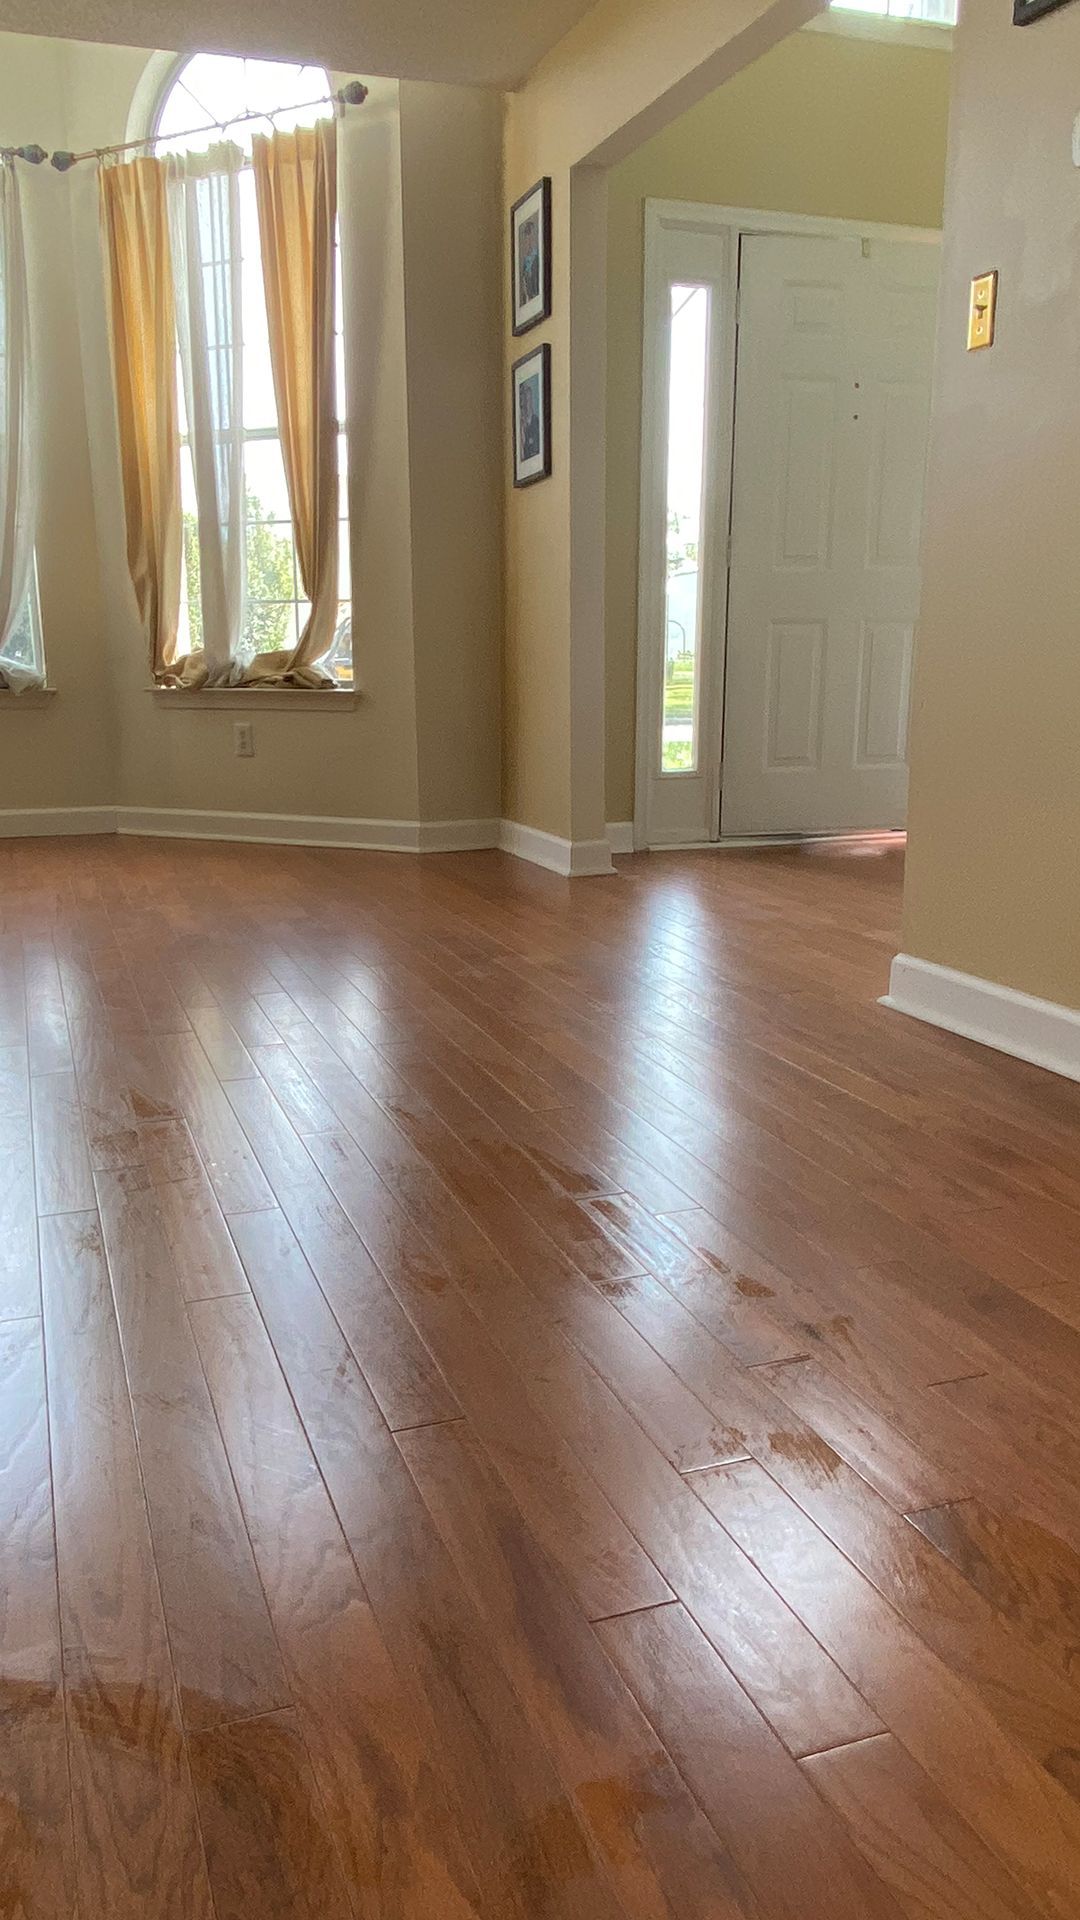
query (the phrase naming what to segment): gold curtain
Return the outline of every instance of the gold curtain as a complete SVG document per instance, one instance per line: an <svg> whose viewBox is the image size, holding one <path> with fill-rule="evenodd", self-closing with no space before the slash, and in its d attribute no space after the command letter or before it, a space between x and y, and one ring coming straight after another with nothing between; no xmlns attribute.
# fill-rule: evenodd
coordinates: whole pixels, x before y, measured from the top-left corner
<svg viewBox="0 0 1080 1920"><path fill-rule="evenodd" d="M331 678L317 665L332 643L338 609L338 494L334 335L334 247L336 216L336 124L326 119L313 126L256 138L252 147L272 365L282 449L301 579L312 610L295 649L256 657L251 673L310 685L324 684Z"/></svg>
<svg viewBox="0 0 1080 1920"><path fill-rule="evenodd" d="M177 399L175 307L164 162L146 157L101 169L100 200L108 257L111 344L118 410L128 561L155 680L169 679L174 673L180 600L181 558L180 458Z"/></svg>

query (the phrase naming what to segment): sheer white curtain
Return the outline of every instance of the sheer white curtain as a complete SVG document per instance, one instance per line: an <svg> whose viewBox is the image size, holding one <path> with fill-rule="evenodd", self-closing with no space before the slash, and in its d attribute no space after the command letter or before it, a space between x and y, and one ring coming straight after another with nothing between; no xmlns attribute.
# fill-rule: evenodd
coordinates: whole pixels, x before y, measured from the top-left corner
<svg viewBox="0 0 1080 1920"><path fill-rule="evenodd" d="M239 147L222 143L203 153L172 157L167 161L170 233L176 296L177 331L197 503L202 650L194 650L181 675L186 681L221 685L243 678L238 655L244 617L245 558L242 297L239 174L247 162Z"/></svg>
<svg viewBox="0 0 1080 1920"><path fill-rule="evenodd" d="M32 428L31 353L25 251L19 184L13 159L0 159L0 686L19 691L44 684L40 670L15 659L7 651L18 630L26 628L32 579L36 512L36 476L31 437Z"/></svg>

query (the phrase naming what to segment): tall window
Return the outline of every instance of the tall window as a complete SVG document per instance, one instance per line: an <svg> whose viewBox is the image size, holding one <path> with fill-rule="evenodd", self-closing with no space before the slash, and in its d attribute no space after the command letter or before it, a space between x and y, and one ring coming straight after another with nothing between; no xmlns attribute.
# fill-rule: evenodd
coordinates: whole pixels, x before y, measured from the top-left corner
<svg viewBox="0 0 1080 1920"><path fill-rule="evenodd" d="M863 14L947 26L956 25L958 15L958 0L830 0L833 10L857 12Z"/></svg>
<svg viewBox="0 0 1080 1920"><path fill-rule="evenodd" d="M280 440L261 267L258 219L253 174L245 170L240 179L243 362L246 598L240 657L247 663L257 654L295 646L309 610L300 582ZM215 139L225 139L250 153L253 134L310 124L329 110L321 102L332 90L325 68L198 53L181 66L163 97L155 125L160 152L204 151ZM343 686L352 684L351 600L345 421L345 386L340 252L337 248L335 326L339 494L339 613L332 649L323 664ZM183 380L177 368L181 424L184 562L179 651L188 651L201 645L197 513L193 462L187 441ZM217 124L249 112L273 114L273 120L253 120L216 132Z"/></svg>

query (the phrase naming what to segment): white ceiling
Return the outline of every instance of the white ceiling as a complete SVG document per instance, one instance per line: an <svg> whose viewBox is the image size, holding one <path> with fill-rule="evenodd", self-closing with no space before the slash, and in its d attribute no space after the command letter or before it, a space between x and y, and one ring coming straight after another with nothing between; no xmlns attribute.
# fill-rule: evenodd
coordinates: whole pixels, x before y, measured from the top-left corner
<svg viewBox="0 0 1080 1920"><path fill-rule="evenodd" d="M0 0L0 29L81 40L189 51L200 49L314 61L352 72L510 88L519 83L548 49L588 10L592 0L440 0Z"/></svg>

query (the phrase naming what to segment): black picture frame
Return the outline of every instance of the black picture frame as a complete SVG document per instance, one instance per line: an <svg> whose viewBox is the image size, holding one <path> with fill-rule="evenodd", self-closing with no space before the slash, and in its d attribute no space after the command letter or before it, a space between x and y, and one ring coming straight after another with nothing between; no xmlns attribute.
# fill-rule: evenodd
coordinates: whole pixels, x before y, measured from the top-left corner
<svg viewBox="0 0 1080 1920"><path fill-rule="evenodd" d="M550 316L552 305L552 215L551 178L545 176L514 202L510 210L510 257L512 334L519 338ZM523 257L522 243L531 234L535 252Z"/></svg>
<svg viewBox="0 0 1080 1920"><path fill-rule="evenodd" d="M1014 0L1013 13L1013 23L1018 26L1026 26L1065 5L1070 3L1070 0Z"/></svg>
<svg viewBox="0 0 1080 1920"><path fill-rule="evenodd" d="M549 343L541 343L515 361L511 369L511 418L514 488L528 487L550 476L552 471L551 414L551 349ZM527 390L530 396L530 419L525 421L524 394Z"/></svg>

